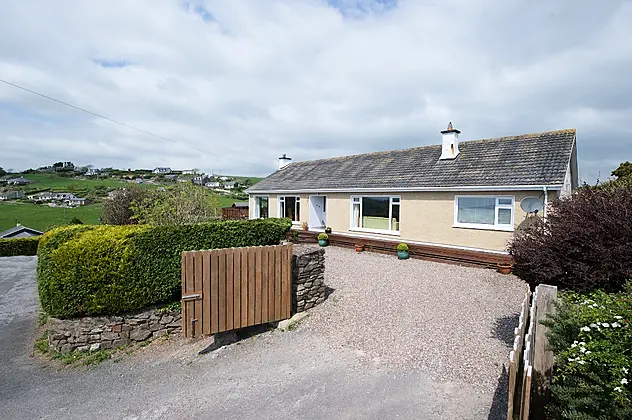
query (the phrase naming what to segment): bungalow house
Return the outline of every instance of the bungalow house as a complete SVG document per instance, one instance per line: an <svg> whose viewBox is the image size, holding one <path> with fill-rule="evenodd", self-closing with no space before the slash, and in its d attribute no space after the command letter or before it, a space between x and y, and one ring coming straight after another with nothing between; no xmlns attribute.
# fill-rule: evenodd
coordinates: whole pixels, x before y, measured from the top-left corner
<svg viewBox="0 0 632 420"><path fill-rule="evenodd" d="M238 183L234 181L224 182L224 189L229 190L230 190L234 189L238 187Z"/></svg>
<svg viewBox="0 0 632 420"><path fill-rule="evenodd" d="M216 181L212 181L204 184L206 188L216 188L220 187L221 183Z"/></svg>
<svg viewBox="0 0 632 420"><path fill-rule="evenodd" d="M19 178L11 178L6 181L8 185L26 185L30 183L31 183L31 181L22 177L17 177Z"/></svg>
<svg viewBox="0 0 632 420"><path fill-rule="evenodd" d="M99 169L94 168L90 168L86 171L85 175L88 176L98 176L102 174L102 171Z"/></svg>
<svg viewBox="0 0 632 420"><path fill-rule="evenodd" d="M17 226L0 233L0 239L23 238L25 237L38 236L43 234L43 232L33 229L17 224Z"/></svg>
<svg viewBox="0 0 632 420"><path fill-rule="evenodd" d="M24 192L18 191L10 191L8 192L0 193L0 201L4 201L18 199L24 198L25 196Z"/></svg>
<svg viewBox="0 0 632 420"><path fill-rule="evenodd" d="M459 142L459 131L450 125L442 132L441 144L397 150L291 163L291 159L284 155L279 160L279 169L246 191L249 196L250 218L269 217L288 217L295 224L308 223L310 230L319 230L328 225L337 234L358 238L374 238L447 248L502 252L515 231L528 223L530 217L546 217L546 204L556 197L568 196L578 184L575 129L479 140Z"/></svg>
<svg viewBox="0 0 632 420"><path fill-rule="evenodd" d="M171 168L167 167L158 167L151 171L155 174L167 174L172 172Z"/></svg>

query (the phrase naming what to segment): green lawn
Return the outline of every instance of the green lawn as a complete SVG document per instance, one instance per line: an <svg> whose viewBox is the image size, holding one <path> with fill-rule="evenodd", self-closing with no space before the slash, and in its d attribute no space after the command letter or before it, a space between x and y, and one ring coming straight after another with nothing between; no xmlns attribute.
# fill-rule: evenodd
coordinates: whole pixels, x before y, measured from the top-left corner
<svg viewBox="0 0 632 420"><path fill-rule="evenodd" d="M97 224L102 213L101 204L94 204L71 209L56 208L28 203L8 202L4 203L0 203L0 231L6 230L14 226L18 223L31 228L43 231L55 226L64 224L74 217L79 219L86 224Z"/></svg>
<svg viewBox="0 0 632 420"><path fill-rule="evenodd" d="M33 182L23 188L24 191L46 189L52 189L65 192L69 190L75 190L88 191L93 190L97 187L101 186L110 189L122 188L128 183L117 179L80 179L63 177L53 174L27 174L23 177Z"/></svg>

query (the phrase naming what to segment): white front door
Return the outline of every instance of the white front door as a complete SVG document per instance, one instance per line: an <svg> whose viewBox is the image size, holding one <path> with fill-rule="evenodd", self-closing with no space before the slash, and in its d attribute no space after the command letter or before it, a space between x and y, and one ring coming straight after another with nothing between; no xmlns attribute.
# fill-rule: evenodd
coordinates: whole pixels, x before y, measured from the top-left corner
<svg viewBox="0 0 632 420"><path fill-rule="evenodd" d="M327 200L326 196L309 196L309 228L324 228L326 225L326 200Z"/></svg>

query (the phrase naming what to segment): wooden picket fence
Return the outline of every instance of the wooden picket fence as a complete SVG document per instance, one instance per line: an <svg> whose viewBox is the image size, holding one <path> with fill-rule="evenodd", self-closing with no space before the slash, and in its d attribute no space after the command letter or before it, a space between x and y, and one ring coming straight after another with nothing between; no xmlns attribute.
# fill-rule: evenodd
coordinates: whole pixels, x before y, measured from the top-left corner
<svg viewBox="0 0 632 420"><path fill-rule="evenodd" d="M291 301L292 244L284 245L221 249L201 251L187 251L182 253L182 320L183 332L186 337L198 337L250 326L282 320L290 317Z"/></svg>
<svg viewBox="0 0 632 420"><path fill-rule="evenodd" d="M557 288L553 286L541 285L536 287L535 291L532 295L529 288L526 292L521 308L518 325L515 329L513 347L509 356L509 383L507 420L528 420L531 416L538 419L542 418L544 407L548 401L549 388L551 380L551 371L553 364L553 354L549 349L546 334L548 327L542 325L540 321L545 320L548 314L554 312L554 302L557 296ZM532 387L533 376L538 376L537 387ZM536 412L532 411L532 405Z"/></svg>

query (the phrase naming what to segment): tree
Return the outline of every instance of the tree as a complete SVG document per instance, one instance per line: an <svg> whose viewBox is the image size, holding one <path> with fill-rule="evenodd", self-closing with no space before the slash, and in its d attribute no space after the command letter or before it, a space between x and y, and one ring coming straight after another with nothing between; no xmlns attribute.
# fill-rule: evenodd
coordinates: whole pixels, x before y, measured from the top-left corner
<svg viewBox="0 0 632 420"><path fill-rule="evenodd" d="M164 190L156 190L149 193L142 199L132 202L133 218L140 223L148 223L154 225L180 225L198 223L213 220L220 218L220 203L219 196L210 192L206 189L190 183L179 183Z"/></svg>
<svg viewBox="0 0 632 420"><path fill-rule="evenodd" d="M4 176L8 173L1 167L0 168L0 177L3 176Z"/></svg>
<svg viewBox="0 0 632 420"><path fill-rule="evenodd" d="M132 205L135 201L142 201L148 193L136 185L130 183L130 186L114 191L110 199L104 201L103 207L102 222L106 224L121 225L136 224L137 220L132 218L133 214Z"/></svg>
<svg viewBox="0 0 632 420"><path fill-rule="evenodd" d="M611 174L617 178L618 179L619 179L632 176L632 163L628 161L621 163L618 168L614 170Z"/></svg>

